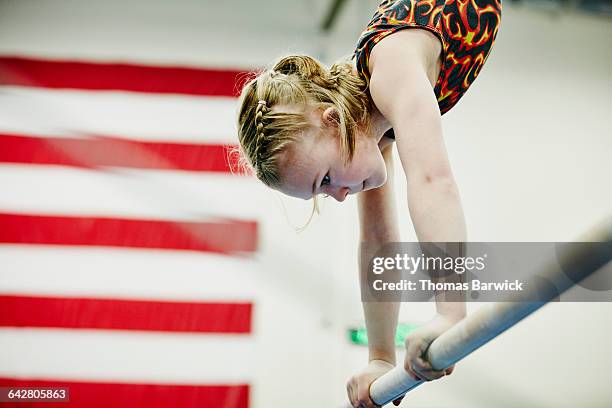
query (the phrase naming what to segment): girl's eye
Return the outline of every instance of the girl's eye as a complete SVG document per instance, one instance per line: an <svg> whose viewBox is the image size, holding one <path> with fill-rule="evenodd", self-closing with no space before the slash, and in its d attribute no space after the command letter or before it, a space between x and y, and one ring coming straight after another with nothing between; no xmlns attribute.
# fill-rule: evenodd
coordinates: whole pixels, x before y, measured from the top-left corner
<svg viewBox="0 0 612 408"><path fill-rule="evenodd" d="M331 180L331 179L329 175L330 174L326 174L322 179L321 184L321 186L328 185L330 184Z"/></svg>

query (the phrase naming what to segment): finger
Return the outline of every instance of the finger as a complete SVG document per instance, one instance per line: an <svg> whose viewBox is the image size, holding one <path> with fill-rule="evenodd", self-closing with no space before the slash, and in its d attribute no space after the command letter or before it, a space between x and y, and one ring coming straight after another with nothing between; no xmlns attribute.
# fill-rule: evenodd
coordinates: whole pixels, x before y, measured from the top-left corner
<svg viewBox="0 0 612 408"><path fill-rule="evenodd" d="M411 358L411 360L421 355L421 354L420 347L421 349L420 343L422 343L418 340L410 341L412 340L406 340L406 356Z"/></svg>
<svg viewBox="0 0 612 408"><path fill-rule="evenodd" d="M422 378L427 381L432 381L441 378L441 377L445 376L445 371L425 370L415 370L418 376Z"/></svg>
<svg viewBox="0 0 612 408"><path fill-rule="evenodd" d="M349 400L352 406L356 408L358 407L358 401L356 392L355 387L353 384L349 383L347 385L347 391Z"/></svg>
<svg viewBox="0 0 612 408"><path fill-rule="evenodd" d="M418 367L415 363L416 358L410 355L410 352L407 350L404 362L404 367L411 377L417 381L421 380L421 379L418 373ZM410 351L414 353L414 349Z"/></svg>
<svg viewBox="0 0 612 408"><path fill-rule="evenodd" d="M440 371L432 370L415 370L418 375L428 381L432 381L433 380L438 379L446 375L446 374L444 370Z"/></svg>
<svg viewBox="0 0 612 408"><path fill-rule="evenodd" d="M439 378L446 375L445 370L434 370L429 364L429 368L424 368L418 364L413 364L412 368L415 373L421 378L427 381L431 381Z"/></svg>
<svg viewBox="0 0 612 408"><path fill-rule="evenodd" d="M410 360L412 365L419 367L425 370L431 370L432 368L430 363L424 358L424 354L427 347L426 343L419 340L410 344L406 351L406 359Z"/></svg>
<svg viewBox="0 0 612 408"><path fill-rule="evenodd" d="M410 361L407 356L404 362L404 369L409 376L415 380L419 380L418 379L415 373L412 369Z"/></svg>
<svg viewBox="0 0 612 408"><path fill-rule="evenodd" d="M418 366L419 365L415 364L417 357L416 352L418 351L414 348L410 348L412 349L407 349L404 364L405 369L410 373L416 374L417 368Z"/></svg>
<svg viewBox="0 0 612 408"><path fill-rule="evenodd" d="M424 370L433 370L433 368L430 362L425 360L421 357L416 357L413 361L413 365L415 369L419 371Z"/></svg>
<svg viewBox="0 0 612 408"><path fill-rule="evenodd" d="M378 406L371 400L369 392L369 387L370 386L366 385L364 386L360 386L358 390L357 394L358 402L361 404L358 406L365 408L378 408Z"/></svg>

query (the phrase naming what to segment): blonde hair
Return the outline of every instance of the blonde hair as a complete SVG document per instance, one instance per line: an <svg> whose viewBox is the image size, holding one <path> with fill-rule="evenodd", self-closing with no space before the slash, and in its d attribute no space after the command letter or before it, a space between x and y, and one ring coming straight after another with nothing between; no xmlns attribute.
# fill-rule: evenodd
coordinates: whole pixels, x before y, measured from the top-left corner
<svg viewBox="0 0 612 408"><path fill-rule="evenodd" d="M241 92L238 116L238 136L240 144L240 152L239 165L252 169L257 178L270 187L278 187L282 183L278 165L281 154L290 143L297 141L300 133L314 126L307 115L314 109L336 108L337 115L334 119L338 122L341 136L341 146L347 162L352 159L355 148L355 137L357 128L362 127L369 131L371 101L367 91L367 83L353 72L352 62L345 60L336 62L328 69L315 59L304 55L295 55L282 58L278 61L246 82Z"/></svg>
<svg viewBox="0 0 612 408"><path fill-rule="evenodd" d="M241 146L232 152L238 156L237 165L247 173L251 172L268 187L279 187L282 183L279 168L279 162L282 154L291 143L298 141L300 134L314 125L308 115L313 111L334 107L336 114L334 118L339 126L342 152L347 163L352 160L355 149L355 140L356 130L360 127L369 133L371 101L365 80L353 73L353 65L349 60L344 59L333 64L329 69L315 59L306 55L293 55L282 58L249 79L244 86L240 95L238 115L238 138ZM313 196L313 207L310 217L304 226L297 228L299 232L309 225L315 212L319 212L317 196Z"/></svg>

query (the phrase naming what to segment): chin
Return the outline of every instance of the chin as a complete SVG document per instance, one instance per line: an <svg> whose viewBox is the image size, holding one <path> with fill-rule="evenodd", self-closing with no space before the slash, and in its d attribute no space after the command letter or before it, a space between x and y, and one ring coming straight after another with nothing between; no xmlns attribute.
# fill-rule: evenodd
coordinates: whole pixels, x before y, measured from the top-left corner
<svg viewBox="0 0 612 408"><path fill-rule="evenodd" d="M377 188L382 186L386 183L388 176L387 178L387 174L386 167L383 167L382 171L378 174L377 175L376 179L377 183L375 184L373 184L372 188Z"/></svg>
<svg viewBox="0 0 612 408"><path fill-rule="evenodd" d="M364 191L366 190L370 190L378 188L384 185L385 184L387 179L386 174L384 174L379 176L375 175L369 178L365 181L365 187Z"/></svg>

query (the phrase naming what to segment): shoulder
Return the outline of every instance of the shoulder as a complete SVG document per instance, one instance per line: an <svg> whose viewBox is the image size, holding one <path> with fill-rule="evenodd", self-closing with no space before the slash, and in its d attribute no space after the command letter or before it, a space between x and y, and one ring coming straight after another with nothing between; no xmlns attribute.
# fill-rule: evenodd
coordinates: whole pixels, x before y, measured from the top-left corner
<svg viewBox="0 0 612 408"><path fill-rule="evenodd" d="M436 58L436 37L425 30L401 30L378 44L373 53L369 90L373 102L386 119L392 122L399 117L404 117L411 112L421 111L425 108L433 112L438 109L434 91L434 87L439 71L439 65Z"/></svg>
<svg viewBox="0 0 612 408"><path fill-rule="evenodd" d="M370 56L368 69L371 75L374 75L376 68L382 65L386 68L395 66L401 69L401 64L415 64L419 65L431 74L434 84L439 72L438 66L442 55L442 45L439 38L433 33L427 30L413 27L397 31L381 40L373 49Z"/></svg>

